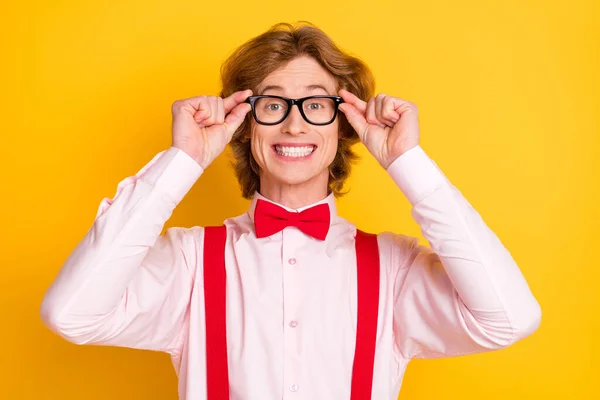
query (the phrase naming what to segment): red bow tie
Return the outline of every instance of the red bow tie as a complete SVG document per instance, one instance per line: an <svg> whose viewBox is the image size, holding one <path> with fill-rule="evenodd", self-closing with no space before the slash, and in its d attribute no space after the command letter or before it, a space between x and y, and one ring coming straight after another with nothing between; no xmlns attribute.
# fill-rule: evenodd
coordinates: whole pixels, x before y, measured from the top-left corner
<svg viewBox="0 0 600 400"><path fill-rule="evenodd" d="M258 238L269 236L278 232L288 226L295 226L306 234L318 239L323 240L326 238L330 223L330 214L329 205L325 203L320 204L307 209L301 212L291 212L277 205L270 202L258 199L256 203L254 214L255 231Z"/></svg>

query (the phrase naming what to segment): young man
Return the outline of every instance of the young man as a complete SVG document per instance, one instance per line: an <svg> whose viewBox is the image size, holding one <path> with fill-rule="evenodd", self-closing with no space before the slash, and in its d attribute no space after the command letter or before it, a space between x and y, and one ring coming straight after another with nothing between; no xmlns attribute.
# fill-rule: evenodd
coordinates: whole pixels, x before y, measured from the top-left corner
<svg viewBox="0 0 600 400"><path fill-rule="evenodd" d="M224 64L222 96L200 96L173 103L172 146L154 157L139 173L120 182L114 199L103 199L93 226L68 259L42 302L42 317L49 327L73 343L112 345L169 352L178 374L180 399L281 400L337 400L396 399L409 359L462 355L504 348L531 334L540 323L540 309L516 263L493 232L420 146L417 107L409 101L382 94L373 97L374 81L368 68L359 60L340 51L324 33L311 26L292 27L284 23L242 45ZM394 233L366 234L337 214L335 202L355 156L350 146L360 140L412 204L412 214L432 248L419 245L416 238ZM252 199L248 212L225 221L223 227L171 228L159 235L172 212L199 177L230 142L236 159L235 169L244 197Z"/></svg>

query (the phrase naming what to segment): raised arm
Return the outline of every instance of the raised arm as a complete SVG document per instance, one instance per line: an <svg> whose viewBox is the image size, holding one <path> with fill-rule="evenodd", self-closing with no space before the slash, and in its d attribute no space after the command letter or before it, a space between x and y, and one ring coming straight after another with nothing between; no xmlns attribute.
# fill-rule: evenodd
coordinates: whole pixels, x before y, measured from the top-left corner
<svg viewBox="0 0 600 400"><path fill-rule="evenodd" d="M201 96L177 101L173 104L173 145L168 149L158 154L134 176L128 177L119 183L114 198L102 200L92 227L70 255L44 297L41 307L41 316L46 325L69 341L80 344L111 345L172 352L177 350L186 318L193 283L196 278L196 257L202 253L203 228L169 228L164 235L159 235L173 211L206 168L224 149L250 109L243 101L251 94L250 90L237 92L226 98Z"/></svg>
<svg viewBox="0 0 600 400"><path fill-rule="evenodd" d="M405 358L452 356L505 347L532 333L540 323L541 311L522 274L509 252L469 203L421 148L417 106L413 102L382 94L364 101L348 91L339 90L345 102L339 106L369 151L388 172L412 204L412 215L430 244L430 248L418 244L418 239L392 233L391 260L397 264L397 276L395 282L394 329L397 354Z"/></svg>
<svg viewBox="0 0 600 400"><path fill-rule="evenodd" d="M413 206L411 213L431 247L420 245L418 239L402 235L393 235L392 258L399 266L395 282L394 327L397 349L404 358L454 356L503 348L533 333L540 323L541 310L518 266L509 252L460 192L447 179L434 161L429 158L421 147L417 146L402 155L389 166L388 171Z"/></svg>
<svg viewBox="0 0 600 400"><path fill-rule="evenodd" d="M103 199L92 227L69 256L43 299L40 313L46 325L69 341L79 344L111 345L158 350L171 350L183 322L195 270L185 250L195 246L194 235L182 228L169 228L164 235L159 235L175 207L182 199L203 171L199 164L181 150L172 147L157 155L134 176L126 178L118 184L116 195L111 199Z"/></svg>

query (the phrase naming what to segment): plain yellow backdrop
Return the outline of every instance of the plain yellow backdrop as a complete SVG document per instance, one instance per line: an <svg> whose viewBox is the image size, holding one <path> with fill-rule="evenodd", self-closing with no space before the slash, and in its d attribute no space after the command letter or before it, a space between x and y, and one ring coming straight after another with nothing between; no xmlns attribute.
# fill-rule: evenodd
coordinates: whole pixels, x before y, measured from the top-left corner
<svg viewBox="0 0 600 400"><path fill-rule="evenodd" d="M417 360L408 366L400 399L600 399L597 338L599 331L598 259L600 143L600 9L598 0L544 1L272 1L91 1L59 0L51 2L13 2L3 5L0 28L2 94L0 148L0 262L1 268L0 399L177 399L176 379L168 355L129 349L70 345L42 325L38 312L42 297L68 255L91 226L101 198L114 196L118 181L135 173L157 153L170 145L171 103L178 99L219 92L219 65L236 46L278 22L311 21L326 31L341 47L365 60L376 74L377 91L412 101L419 105L422 146L505 244L520 266L543 310L542 323L536 334L503 351L441 360ZM404 196L360 144L361 159L347 185L352 191L338 202L341 214L368 231L391 230L423 238ZM209 168L174 212L166 227L217 224L244 211L249 203L241 198L226 152Z"/></svg>

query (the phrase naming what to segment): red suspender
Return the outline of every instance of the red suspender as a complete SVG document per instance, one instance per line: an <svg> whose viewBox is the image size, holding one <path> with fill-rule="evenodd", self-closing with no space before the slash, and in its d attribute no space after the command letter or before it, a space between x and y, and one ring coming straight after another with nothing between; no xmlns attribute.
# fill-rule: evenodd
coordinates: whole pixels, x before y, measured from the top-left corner
<svg viewBox="0 0 600 400"><path fill-rule="evenodd" d="M380 270L377 238L376 234L369 234L357 229L356 240L355 244L357 261L357 329L351 392L351 400L367 400L371 398L378 315Z"/></svg>
<svg viewBox="0 0 600 400"><path fill-rule="evenodd" d="M229 385L227 351L226 330L226 281L225 258L226 226L221 226L204 228L204 284L206 335L207 386L207 400L229 400Z"/></svg>
<svg viewBox="0 0 600 400"><path fill-rule="evenodd" d="M205 227L204 250L204 285L206 324L207 395L207 400L229 400L229 388L226 333L226 295L225 252L226 230L225 226ZM367 400L371 399L378 315L380 270L379 263L379 255L376 235L357 230L355 247L357 260L357 334L352 379L351 400Z"/></svg>

